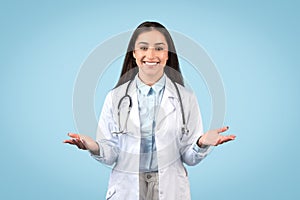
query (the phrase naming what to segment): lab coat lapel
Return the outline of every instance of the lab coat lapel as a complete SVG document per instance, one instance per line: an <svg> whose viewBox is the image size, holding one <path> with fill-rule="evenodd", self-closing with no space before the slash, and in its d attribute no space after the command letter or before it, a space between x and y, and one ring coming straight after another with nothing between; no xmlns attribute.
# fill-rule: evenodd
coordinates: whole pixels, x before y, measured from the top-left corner
<svg viewBox="0 0 300 200"><path fill-rule="evenodd" d="M167 77L166 80L165 90L162 99L161 104L159 107L159 109L157 117L157 125L156 129L158 130L163 123L166 118L173 112L176 110L174 99L175 101L177 97L175 89L173 84L171 80Z"/></svg>
<svg viewBox="0 0 300 200"><path fill-rule="evenodd" d="M138 102L136 86L136 79L134 79L131 84L129 88L128 93L131 97L132 101L132 107L129 118L128 123L128 127L127 127L129 131L132 131L132 134L136 134L139 135L140 133L140 122L138 106Z"/></svg>

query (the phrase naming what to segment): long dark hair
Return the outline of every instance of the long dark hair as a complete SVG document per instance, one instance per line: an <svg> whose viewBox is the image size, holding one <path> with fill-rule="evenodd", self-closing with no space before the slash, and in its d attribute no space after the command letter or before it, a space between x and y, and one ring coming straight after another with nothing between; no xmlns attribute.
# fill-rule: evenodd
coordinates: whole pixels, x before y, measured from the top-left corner
<svg viewBox="0 0 300 200"><path fill-rule="evenodd" d="M161 24L157 22L151 22L147 21L140 24L135 30L132 35L128 46L121 73L119 80L116 86L117 87L128 81L133 79L138 72L138 68L133 54L135 43L139 35L142 33L154 30L156 30L163 34L165 38L168 45L168 59L164 70L166 74L171 80L180 84L184 86L183 78L180 69L177 55L174 43L168 30Z"/></svg>

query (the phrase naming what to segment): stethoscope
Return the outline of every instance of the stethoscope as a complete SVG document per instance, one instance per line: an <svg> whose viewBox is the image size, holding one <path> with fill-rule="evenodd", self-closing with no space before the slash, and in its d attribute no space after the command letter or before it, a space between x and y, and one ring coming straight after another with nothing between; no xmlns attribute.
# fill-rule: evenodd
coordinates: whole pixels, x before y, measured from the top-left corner
<svg viewBox="0 0 300 200"><path fill-rule="evenodd" d="M132 109L132 99L130 95L128 93L129 88L133 80L133 79L128 83L125 94L119 101L118 106L118 115L119 131L111 132L114 134L126 134L126 128L131 109ZM189 132L189 131L186 124L185 118L182 101L180 93L178 87L174 81L172 81L173 84L176 90L179 100L181 109L182 121L183 124L181 130L183 135L184 134L188 134ZM121 110L120 108L123 101L126 100L127 98L129 102L127 114L125 122L123 128L121 128L121 118L120 113L121 115Z"/></svg>

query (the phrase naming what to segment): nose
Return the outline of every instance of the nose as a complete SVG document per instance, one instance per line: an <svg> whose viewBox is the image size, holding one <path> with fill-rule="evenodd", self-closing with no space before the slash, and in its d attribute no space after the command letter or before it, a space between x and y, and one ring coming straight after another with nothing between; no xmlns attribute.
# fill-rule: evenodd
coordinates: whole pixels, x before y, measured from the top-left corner
<svg viewBox="0 0 300 200"><path fill-rule="evenodd" d="M153 48L149 48L146 53L146 58L150 59L154 59L155 55L155 49Z"/></svg>

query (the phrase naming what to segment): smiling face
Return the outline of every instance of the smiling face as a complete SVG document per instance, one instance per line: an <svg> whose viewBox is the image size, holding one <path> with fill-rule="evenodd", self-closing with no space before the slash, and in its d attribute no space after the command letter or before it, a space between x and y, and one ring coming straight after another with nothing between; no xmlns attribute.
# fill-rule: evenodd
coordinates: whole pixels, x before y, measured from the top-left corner
<svg viewBox="0 0 300 200"><path fill-rule="evenodd" d="M144 32L139 35L135 43L134 51L133 52L133 56L136 60L137 65L139 68L139 76L141 80L145 83L149 85L153 84L161 78L164 72L164 68L167 62L168 58L168 45L165 38L163 34L156 30L151 30L153 31Z"/></svg>

